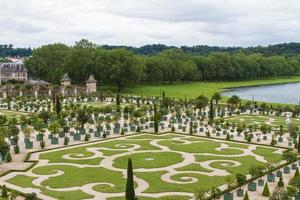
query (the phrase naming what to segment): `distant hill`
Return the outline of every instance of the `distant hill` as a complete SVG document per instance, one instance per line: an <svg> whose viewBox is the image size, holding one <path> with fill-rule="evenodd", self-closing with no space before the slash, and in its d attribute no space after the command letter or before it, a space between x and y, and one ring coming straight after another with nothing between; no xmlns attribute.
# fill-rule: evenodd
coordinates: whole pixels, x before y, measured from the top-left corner
<svg viewBox="0 0 300 200"><path fill-rule="evenodd" d="M265 47L263 46L249 47L243 48L245 47L223 47L203 45L191 46L193 47L185 46L178 47L159 44L145 45L140 47L122 46L101 45L100 47L106 49L126 48L132 51L137 54L149 56L147 55L154 55L166 50L174 48L178 48L183 50L184 52L189 53L195 55L207 55L214 52L225 52L231 54L236 53L240 51L247 54L256 53L260 53L265 56L280 55L287 57L294 56L300 54L300 43L296 43L286 43L271 45ZM22 56L20 57L29 56L33 53L31 48L14 48L12 44L6 45L0 45L0 57L13 56Z"/></svg>
<svg viewBox="0 0 300 200"><path fill-rule="evenodd" d="M0 58L2 57L15 56L26 57L31 55L32 53L32 49L30 48L14 48L12 44L3 44L1 45L0 43Z"/></svg>
<svg viewBox="0 0 300 200"><path fill-rule="evenodd" d="M196 55L207 55L214 52L226 52L231 54L240 51L244 52L247 54L256 53L260 53L266 56L278 55L282 55L287 57L294 56L300 54L300 43L281 43L283 44L270 45L266 47L260 46L242 48L244 47L223 47L203 45L194 46L192 47L184 46L178 47L187 53L190 53ZM167 50L173 48L179 48L174 46L168 46L161 44L154 44L152 45L146 45L141 47L119 46L102 45L101 47L105 49L125 48L131 50L137 54L144 55L154 55L162 51Z"/></svg>

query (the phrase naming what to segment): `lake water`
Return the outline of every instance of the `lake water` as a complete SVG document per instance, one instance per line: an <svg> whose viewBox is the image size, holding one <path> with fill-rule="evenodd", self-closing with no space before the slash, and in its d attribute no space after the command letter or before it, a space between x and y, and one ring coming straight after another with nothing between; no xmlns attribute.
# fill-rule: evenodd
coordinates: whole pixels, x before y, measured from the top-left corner
<svg viewBox="0 0 300 200"><path fill-rule="evenodd" d="M240 88L236 88L230 89L222 93L223 96L229 96L236 95L243 99L252 100L253 96L254 97L254 101L262 101L267 102L280 103L299 104L300 100L300 83L290 83L286 84L270 85L264 86L246 87Z"/></svg>

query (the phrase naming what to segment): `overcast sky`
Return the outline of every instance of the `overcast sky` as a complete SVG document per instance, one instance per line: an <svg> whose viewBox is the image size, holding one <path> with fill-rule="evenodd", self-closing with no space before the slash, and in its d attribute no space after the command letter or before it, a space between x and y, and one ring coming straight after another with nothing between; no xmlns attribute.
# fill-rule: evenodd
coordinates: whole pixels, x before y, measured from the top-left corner
<svg viewBox="0 0 300 200"><path fill-rule="evenodd" d="M202 44L224 46L249 46L264 45L287 42L300 42L300 0L294 0L0 0L0 43L5 44L11 43L16 46L35 47L45 44L60 42L72 45L76 41L84 38L99 44L141 46L147 44L158 43L177 46L186 45L190 46Z"/></svg>

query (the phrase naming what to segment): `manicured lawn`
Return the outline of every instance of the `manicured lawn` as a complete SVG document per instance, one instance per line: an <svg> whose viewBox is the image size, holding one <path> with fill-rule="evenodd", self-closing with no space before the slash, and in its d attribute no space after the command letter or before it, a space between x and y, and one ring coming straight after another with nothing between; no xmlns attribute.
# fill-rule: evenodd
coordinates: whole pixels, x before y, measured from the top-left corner
<svg viewBox="0 0 300 200"><path fill-rule="evenodd" d="M300 80L300 76L294 76L296 77L282 78L278 78L262 80L241 81L231 82L197 82L177 84L173 84L169 85L170 84L152 85L141 85L126 89L126 93L137 95L152 96L160 96L161 91L165 91L166 96L170 97L183 98L181 99L188 98L195 98L202 94L210 97L216 92L222 92L225 88L236 87L247 86L262 85L282 83L299 82Z"/></svg>
<svg viewBox="0 0 300 200"><path fill-rule="evenodd" d="M245 124L246 126L247 127L256 125L258 126L263 125L267 125L271 126L275 128L279 128L282 124L283 128L287 128L286 119L287 118L279 116L275 116L253 115L242 115L240 116L233 117L227 118L225 118L225 121L227 121L230 123L235 123L236 125L240 124L241 125ZM292 125L300 127L300 119L295 118L291 118Z"/></svg>
<svg viewBox="0 0 300 200"><path fill-rule="evenodd" d="M95 194L104 195L108 195L107 199L112 200L124 199L123 194L126 184L126 171L128 158L132 159L135 177L137 178L135 184L136 189L140 188L140 181L146 182L148 186L142 192L140 199L152 200L150 194L162 194L166 192L181 192L187 193L192 196L195 191L199 189L207 190L224 184L228 172L232 177L237 173L247 174L251 165L256 164L267 165L251 155L241 155L252 144L244 144L219 140L214 140L192 136L175 134L170 133L161 135L147 134L142 134L103 141L87 145L83 145L69 148L40 153L40 159L50 161L42 166L40 162L28 172L33 172L34 177L30 177L30 173L16 173L15 176L8 178L7 182L24 188L31 188L40 189L43 194L58 199L84 199L93 198ZM279 162L282 155L274 153L279 148L257 146L253 153L264 157L266 161ZM173 196L168 194L158 199L173 199L184 200L189 198L186 194L181 196L177 193ZM225 176L216 176L211 174L222 170L226 170ZM205 165L206 161L211 162L208 169ZM39 186L37 179L47 177L41 181ZM85 186L91 190L84 190ZM113 198L112 194L119 194ZM239 164L236 166L233 160ZM88 192L93 189L93 193ZM192 183L191 180L197 180ZM222 146L225 148L218 148Z"/></svg>

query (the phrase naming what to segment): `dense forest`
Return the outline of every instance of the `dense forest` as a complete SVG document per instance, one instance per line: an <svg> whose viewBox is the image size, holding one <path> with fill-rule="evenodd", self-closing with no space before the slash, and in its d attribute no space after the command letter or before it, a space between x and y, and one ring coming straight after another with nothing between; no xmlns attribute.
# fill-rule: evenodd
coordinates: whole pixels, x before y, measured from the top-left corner
<svg viewBox="0 0 300 200"><path fill-rule="evenodd" d="M12 44L5 45L1 45L0 43L0 58L2 57L15 56L26 57L31 55L32 53L32 49L30 48L14 48Z"/></svg>
<svg viewBox="0 0 300 200"><path fill-rule="evenodd" d="M300 43L284 43L282 44L270 45L266 47L260 46L243 48L241 47L222 47L214 46L200 45L191 47L183 46L179 47L183 52L188 53L195 55L207 55L216 52L222 52L232 54L240 52L247 54L259 53L265 56L281 55L287 57L294 56L300 54ZM144 55L154 55L166 50L177 48L178 47L172 46L168 46L160 44L156 44L152 45L147 45L140 47L114 46L104 45L100 47L107 49L125 48L132 51L137 54Z"/></svg>
<svg viewBox="0 0 300 200"><path fill-rule="evenodd" d="M218 52L222 52L226 53L233 54L241 52L247 54L247 55L255 53L259 53L265 56L270 56L279 55L287 57L291 57L300 54L300 43L284 43L282 44L270 45L266 47L260 46L242 48L244 47L224 47L201 45L191 47L185 46L178 47L172 46L168 46L161 44L146 45L139 47L122 46L100 45L96 47L109 50L124 48L133 52L136 54L148 56L151 55L155 55L160 53L163 51L171 49L181 49L183 52L195 55L208 55L212 53ZM33 53L31 48L14 48L12 44L6 45L0 45L0 57L13 56L22 56L20 57L29 56Z"/></svg>
<svg viewBox="0 0 300 200"><path fill-rule="evenodd" d="M32 56L27 59L25 63L28 68L31 75L54 83L58 83L64 73L68 73L74 83L83 83L92 73L96 79L106 84L112 84L116 86L121 90L129 84L142 83L169 83L181 81L214 81L237 80L256 79L277 76L288 76L300 74L300 55L291 56L287 57L278 55L270 56L265 56L261 53L246 53L242 51L238 51L234 53L222 52L216 52L205 55L196 55L186 52L179 48L172 48L159 51L158 49L156 54L147 56L138 54L125 48L115 48L107 49L94 44L86 40L81 40L73 46L67 46L63 44L56 44L46 45L33 50Z"/></svg>

